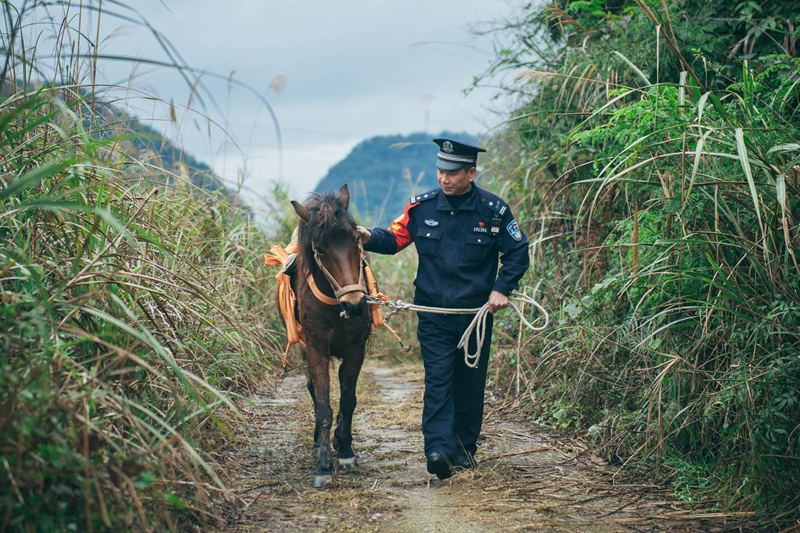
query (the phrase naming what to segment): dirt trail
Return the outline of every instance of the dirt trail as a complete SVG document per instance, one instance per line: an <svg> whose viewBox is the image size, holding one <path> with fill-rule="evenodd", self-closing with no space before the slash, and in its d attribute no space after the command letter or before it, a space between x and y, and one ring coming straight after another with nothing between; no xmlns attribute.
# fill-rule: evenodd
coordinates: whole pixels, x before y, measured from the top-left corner
<svg viewBox="0 0 800 533"><path fill-rule="evenodd" d="M313 420L311 404L302 374L287 376L276 388L264 390L250 398L254 405L241 405L250 420L252 437L230 446L221 462L233 479L233 487L240 500L229 513L225 531L388 531L429 532L462 531L705 531L719 529L693 518L689 510L672 501L666 501L655 486L615 483L613 468L592 463L590 454L574 443L564 444L548 433L510 419L510 415L494 407L490 394L483 433L484 438L477 455L479 469L458 474L441 483L425 471L420 427L423 383L421 366L382 366L371 361L361 373L354 427L354 449L358 457L358 468L335 474L333 481L322 489L311 489L310 482L315 463L311 453Z"/></svg>

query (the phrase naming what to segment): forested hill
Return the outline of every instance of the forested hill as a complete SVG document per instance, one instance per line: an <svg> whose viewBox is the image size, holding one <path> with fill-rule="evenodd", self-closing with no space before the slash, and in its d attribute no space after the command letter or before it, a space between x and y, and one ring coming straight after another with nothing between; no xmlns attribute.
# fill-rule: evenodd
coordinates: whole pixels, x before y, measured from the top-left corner
<svg viewBox="0 0 800 533"><path fill-rule="evenodd" d="M437 135L421 133L372 137L360 143L341 161L332 167L315 188L315 192L335 191L343 184L348 184L351 192L351 204L360 222L378 225L386 225L402 212L410 195L436 187L435 158L438 148L431 140L437 137L455 138L467 142L475 142L475 137L465 133L443 132Z"/></svg>
<svg viewBox="0 0 800 533"><path fill-rule="evenodd" d="M205 163L196 159L180 147L174 144L159 132L113 104L97 102L96 115L92 120L84 120L84 128L88 131L92 131L97 138L102 139L113 137L126 140L119 141L128 146L126 153L135 154L135 159L145 164L142 170L150 168L143 177L152 181L155 185L174 184L176 175L191 181L192 185L210 193L220 193L230 205L249 212L251 208L245 204L237 192L225 186L222 179Z"/></svg>

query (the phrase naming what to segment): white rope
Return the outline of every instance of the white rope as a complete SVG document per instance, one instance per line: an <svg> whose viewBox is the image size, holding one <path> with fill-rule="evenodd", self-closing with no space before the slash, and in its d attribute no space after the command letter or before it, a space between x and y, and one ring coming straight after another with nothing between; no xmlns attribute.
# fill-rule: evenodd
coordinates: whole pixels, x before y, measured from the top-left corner
<svg viewBox="0 0 800 533"><path fill-rule="evenodd" d="M489 302L478 308L445 308L417 305L400 300L394 301L387 301L368 296L367 300L371 303L378 303L395 309L440 314L476 314L462 335L457 348L463 349L466 366L476 368L479 363L480 355L485 338L487 317L489 313ZM536 300L527 295L514 293L509 297L509 306L516 312L524 326L536 332L544 330L549 322L549 314ZM514 300L533 305L544 318L544 324L540 326L535 326L525 318L522 312L515 304ZM476 350L473 354L469 352L468 343L474 331L476 335Z"/></svg>

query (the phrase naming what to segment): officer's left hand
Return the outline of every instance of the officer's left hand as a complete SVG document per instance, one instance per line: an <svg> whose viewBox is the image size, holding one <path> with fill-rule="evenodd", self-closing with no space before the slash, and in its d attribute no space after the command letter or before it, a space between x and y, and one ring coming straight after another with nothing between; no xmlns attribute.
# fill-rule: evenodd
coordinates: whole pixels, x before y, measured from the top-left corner
<svg viewBox="0 0 800 533"><path fill-rule="evenodd" d="M509 302L509 298L504 294L496 290L492 290L489 297L488 301L489 305L488 312L493 313L508 306Z"/></svg>
<svg viewBox="0 0 800 533"><path fill-rule="evenodd" d="M362 226L358 225L357 228L358 233L362 243L363 244L367 243L370 240L371 236L371 232L367 229Z"/></svg>

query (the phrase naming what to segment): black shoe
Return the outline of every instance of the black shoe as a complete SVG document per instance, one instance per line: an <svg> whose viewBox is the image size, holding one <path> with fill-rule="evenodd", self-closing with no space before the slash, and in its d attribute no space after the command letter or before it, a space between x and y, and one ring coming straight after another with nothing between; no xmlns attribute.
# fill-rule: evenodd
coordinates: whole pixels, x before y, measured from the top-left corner
<svg viewBox="0 0 800 533"><path fill-rule="evenodd" d="M435 474L440 479L446 479L452 476L453 470L453 464L450 458L446 453L438 452L431 452L427 457L427 471L431 474Z"/></svg>
<svg viewBox="0 0 800 533"><path fill-rule="evenodd" d="M454 463L455 467L462 469L472 469L477 467L477 462L472 454L462 452L457 454L454 458Z"/></svg>

